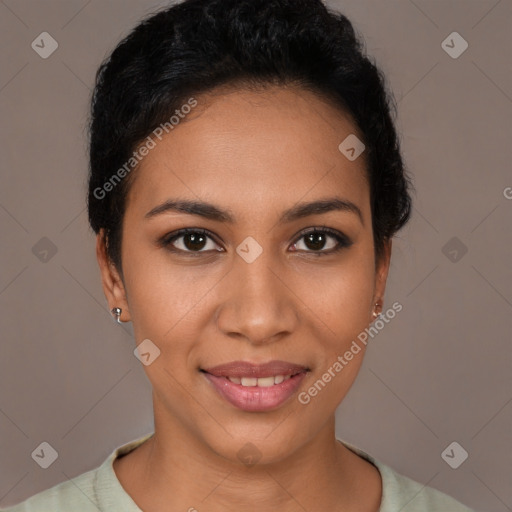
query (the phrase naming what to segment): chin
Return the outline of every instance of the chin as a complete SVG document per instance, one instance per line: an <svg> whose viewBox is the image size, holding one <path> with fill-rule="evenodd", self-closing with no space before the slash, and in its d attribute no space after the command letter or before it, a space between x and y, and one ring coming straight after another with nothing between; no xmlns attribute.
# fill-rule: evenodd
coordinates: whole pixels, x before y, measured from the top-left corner
<svg viewBox="0 0 512 512"><path fill-rule="evenodd" d="M267 424L260 423L256 426L254 421L236 425L235 421L229 423L228 433L216 426L215 430L220 435L211 437L212 428L208 429L209 435L205 436L204 441L213 452L230 462L238 465L242 464L250 467L256 464L275 464L285 460L296 452L309 438L303 424L300 426L295 424L297 416L292 415L286 420L287 414L281 414L278 421L267 422Z"/></svg>

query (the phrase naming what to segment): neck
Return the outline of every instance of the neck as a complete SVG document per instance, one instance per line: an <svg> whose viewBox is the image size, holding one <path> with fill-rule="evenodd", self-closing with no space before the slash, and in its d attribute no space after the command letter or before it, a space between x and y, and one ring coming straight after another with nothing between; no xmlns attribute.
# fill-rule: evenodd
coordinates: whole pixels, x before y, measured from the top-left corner
<svg viewBox="0 0 512 512"><path fill-rule="evenodd" d="M301 510L359 510L378 511L381 498L381 482L378 470L336 440L334 415L317 434L286 457L268 464L257 464L250 466L229 460L215 452L188 428L176 421L170 422L155 410L155 434L138 448L115 463L114 468L123 486L142 510L149 512L164 510L204 511L217 512L275 510L282 512L295 512ZM126 459L131 456L131 464L126 464Z"/></svg>

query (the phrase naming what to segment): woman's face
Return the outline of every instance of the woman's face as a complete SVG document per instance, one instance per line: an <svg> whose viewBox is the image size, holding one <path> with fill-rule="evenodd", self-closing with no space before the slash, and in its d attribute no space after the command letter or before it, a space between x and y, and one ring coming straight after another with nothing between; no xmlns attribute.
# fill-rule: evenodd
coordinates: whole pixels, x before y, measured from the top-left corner
<svg viewBox="0 0 512 512"><path fill-rule="evenodd" d="M309 91L273 87L261 92L233 91L197 97L198 106L151 150L141 163L128 197L122 235L123 282L108 283L113 268L106 265L100 243L98 254L109 305L123 307L122 321L132 320L137 345L146 340L145 352L159 349L160 355L144 368L154 390L156 424L173 425L222 456L235 461L247 442L256 446L262 463L281 460L323 431L352 384L363 360L364 348L337 371L332 370L372 319L374 300L383 297L389 263L390 245L383 261L375 266L369 191L365 170L365 153L351 161L337 148L349 135L359 133L353 123L338 110ZM159 206L181 201L196 203L193 213ZM330 369L331 380L310 394L308 390ZM251 366L274 361L286 362L259 372ZM304 206L321 201L337 204L303 211ZM216 370L212 368L241 360L250 364ZM175 236L177 231L186 228L203 232ZM321 233L309 234L315 227Z"/></svg>

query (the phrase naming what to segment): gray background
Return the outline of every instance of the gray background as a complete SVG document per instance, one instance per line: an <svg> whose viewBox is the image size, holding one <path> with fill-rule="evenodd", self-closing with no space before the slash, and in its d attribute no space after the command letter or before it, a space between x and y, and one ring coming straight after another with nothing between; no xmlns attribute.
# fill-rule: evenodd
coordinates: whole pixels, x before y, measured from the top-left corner
<svg viewBox="0 0 512 512"><path fill-rule="evenodd" d="M412 220L395 240L384 310L397 300L404 308L372 341L357 382L338 411L337 434L407 476L448 493L476 509L497 512L512 510L512 306L511 239L512 197L511 152L512 75L511 70L512 1L348 0L329 2L348 16L365 39L368 50L385 72L399 104L398 124L405 158L417 188ZM90 90L98 64L140 17L167 2L124 0L70 0L62 1L4 0L0 1L0 113L1 117L0 264L1 343L0 348L0 506L6 506L99 465L115 447L153 430L151 388L134 353L130 326L114 324L101 289L93 236L87 225L85 208L86 152L85 126ZM60 455L48 469L41 469L30 456L41 441L48 441ZM42 59L30 46L42 31L50 32L60 46L48 59ZM449 467L440 454L454 440L470 454L458 470ZM467 50L455 60L440 45L455 30L470 44Z"/></svg>

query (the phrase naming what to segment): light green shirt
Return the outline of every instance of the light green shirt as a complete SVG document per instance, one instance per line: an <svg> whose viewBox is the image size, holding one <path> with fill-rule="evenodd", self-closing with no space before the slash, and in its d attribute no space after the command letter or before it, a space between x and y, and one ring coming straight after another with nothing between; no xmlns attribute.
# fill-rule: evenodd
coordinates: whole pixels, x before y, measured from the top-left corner
<svg viewBox="0 0 512 512"><path fill-rule="evenodd" d="M113 469L113 462L118 456L128 453L153 435L152 433L130 442L115 449L103 463L97 468L81 474L70 480L62 482L29 498L18 505L5 509L0 509L1 512L142 512L121 485ZM381 473L383 494L379 512L476 512L445 494L403 476L358 448L344 441L339 440L348 448L374 465Z"/></svg>

